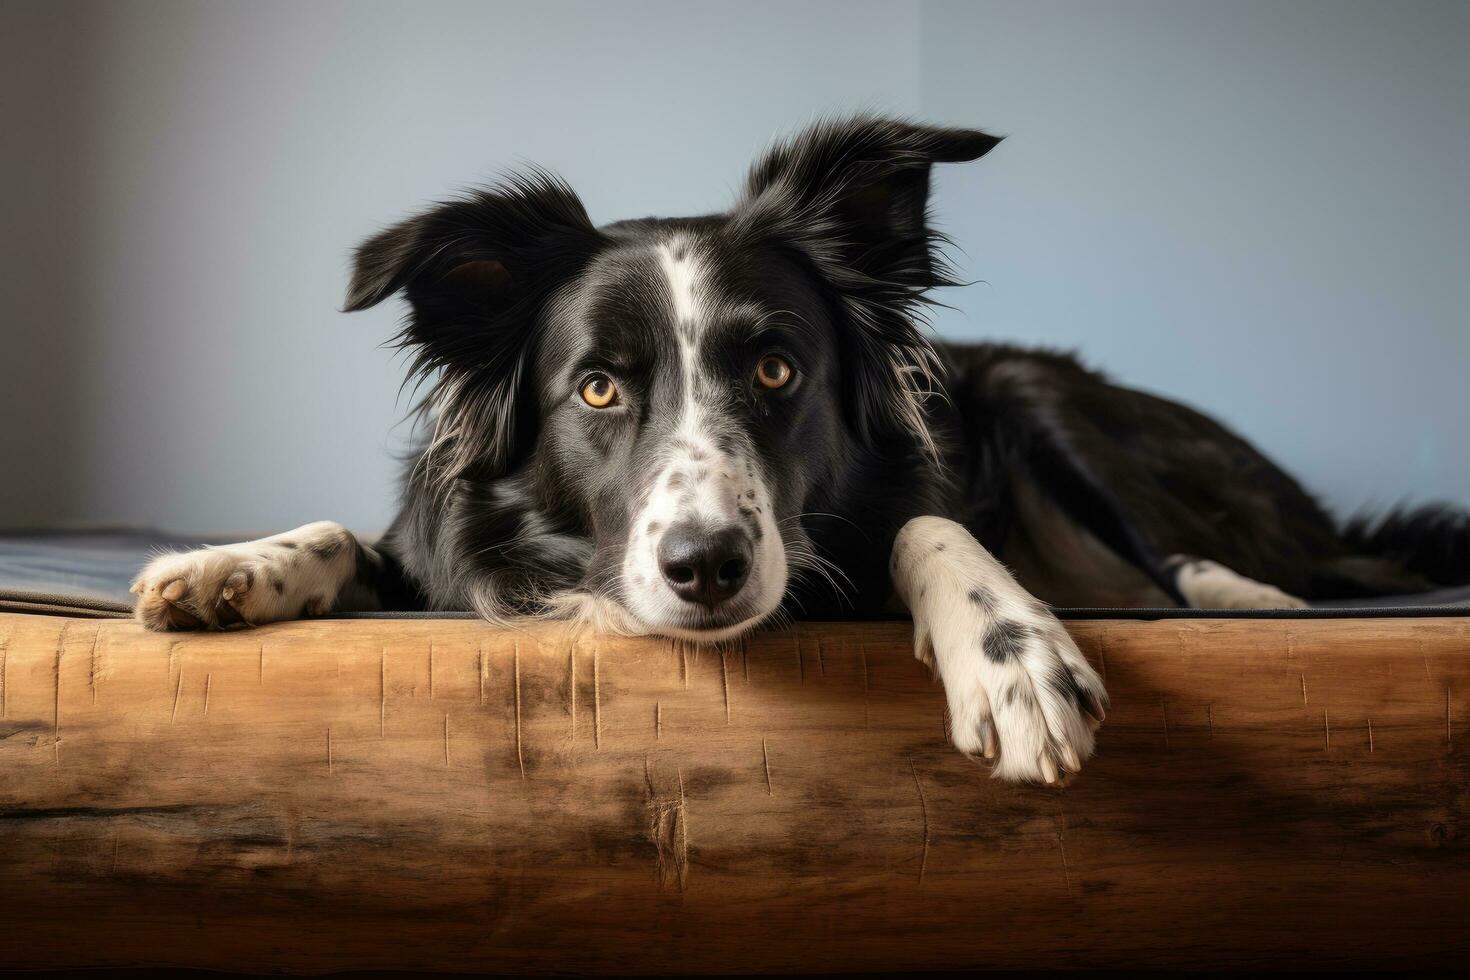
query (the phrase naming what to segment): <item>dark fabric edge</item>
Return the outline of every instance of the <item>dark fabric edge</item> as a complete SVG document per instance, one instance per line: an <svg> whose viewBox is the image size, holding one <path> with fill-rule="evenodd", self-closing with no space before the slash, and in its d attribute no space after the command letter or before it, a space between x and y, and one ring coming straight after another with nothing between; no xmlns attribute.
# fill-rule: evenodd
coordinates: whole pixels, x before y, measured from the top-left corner
<svg viewBox="0 0 1470 980"><path fill-rule="evenodd" d="M54 603L37 603L6 597L0 597L0 613L25 614L48 616L61 616L75 618L104 619L127 619L132 617L129 611L106 609L78 605L70 606Z"/></svg>
<svg viewBox="0 0 1470 980"><path fill-rule="evenodd" d="M1056 608L1052 611L1062 620L1206 620L1215 619L1252 620L1388 619L1407 618L1470 618L1470 606L1440 606L1326 607L1299 609L1191 609L1169 608ZM41 592L0 591L0 612L8 612L100 618L129 618L132 613L131 605L111 600ZM319 618L323 620L431 620L435 619L466 620L479 618L469 611L389 611L382 612L339 613ZM878 621L907 621L907 617L895 616Z"/></svg>
<svg viewBox="0 0 1470 980"><path fill-rule="evenodd" d="M1169 608L1054 608L1053 612L1060 620L1337 620L1360 619L1413 619L1470 617L1470 608L1463 605L1381 605L1376 607L1340 608L1309 608L1305 610L1173 610ZM456 611L437 611L437 613L334 613L321 619L346 620L404 619L409 620L465 620L480 619L476 614ZM863 620L858 617L828 620L801 620L796 624L813 623L907 623L908 616L889 616L882 619Z"/></svg>

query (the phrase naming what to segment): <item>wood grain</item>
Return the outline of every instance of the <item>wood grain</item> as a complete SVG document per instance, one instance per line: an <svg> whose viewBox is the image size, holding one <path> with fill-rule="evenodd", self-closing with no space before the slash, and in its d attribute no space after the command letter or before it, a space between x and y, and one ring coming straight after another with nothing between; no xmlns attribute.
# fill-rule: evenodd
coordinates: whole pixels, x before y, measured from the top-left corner
<svg viewBox="0 0 1470 980"><path fill-rule="evenodd" d="M149 965L305 973L367 968L508 972L712 972L1119 966L1447 966L1469 946L1470 634L1466 620L1072 622L1069 627L1107 680L1114 702L1096 760L1064 791L1001 785L944 744L942 695L910 653L904 624L814 626L758 636L723 655L661 640L573 639L554 628L504 632L469 620L298 622L227 635L150 635L127 623L0 615L0 968Z"/></svg>

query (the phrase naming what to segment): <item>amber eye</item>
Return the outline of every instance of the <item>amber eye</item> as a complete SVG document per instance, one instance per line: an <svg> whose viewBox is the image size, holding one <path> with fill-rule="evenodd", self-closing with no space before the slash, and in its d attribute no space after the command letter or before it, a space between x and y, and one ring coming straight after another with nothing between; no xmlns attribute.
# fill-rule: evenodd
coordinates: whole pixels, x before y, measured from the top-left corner
<svg viewBox="0 0 1470 980"><path fill-rule="evenodd" d="M768 355L759 361L756 368L756 380L764 387L772 390L782 388L792 379L793 369L788 361L778 355Z"/></svg>
<svg viewBox="0 0 1470 980"><path fill-rule="evenodd" d="M609 407L617 400L617 388L610 378L601 374L597 374L590 377L584 384L581 390L581 396L588 405L599 409Z"/></svg>

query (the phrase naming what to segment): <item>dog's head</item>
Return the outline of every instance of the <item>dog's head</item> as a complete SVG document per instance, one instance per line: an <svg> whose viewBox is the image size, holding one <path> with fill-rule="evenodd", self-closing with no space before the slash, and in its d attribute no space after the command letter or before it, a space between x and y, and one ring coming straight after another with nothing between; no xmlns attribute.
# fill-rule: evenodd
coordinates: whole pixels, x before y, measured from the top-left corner
<svg viewBox="0 0 1470 980"><path fill-rule="evenodd" d="M538 170L436 207L372 238L358 249L347 309L363 309L403 290L411 308L403 337L432 386L427 402L435 428L417 475L426 491L494 504L499 483L528 510L481 550L520 564L548 601L557 592L595 597L624 614L634 629L706 640L735 635L772 615L786 596L793 571L821 569L802 524L811 503L842 483L859 456L933 453L922 401L933 382L934 355L915 321L925 291L947 281L926 214L930 165L979 158L1000 140L979 132L861 119L820 124L769 152L753 166L742 199L727 214L689 219L645 219L595 228L571 188ZM528 542L549 530L582 543L543 560ZM482 609L502 598L478 597Z"/></svg>

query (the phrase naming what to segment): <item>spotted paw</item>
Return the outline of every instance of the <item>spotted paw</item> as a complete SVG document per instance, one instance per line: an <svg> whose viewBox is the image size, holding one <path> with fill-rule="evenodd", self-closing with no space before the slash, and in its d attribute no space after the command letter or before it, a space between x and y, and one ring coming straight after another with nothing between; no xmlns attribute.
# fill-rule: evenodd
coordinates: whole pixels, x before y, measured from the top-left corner
<svg viewBox="0 0 1470 980"><path fill-rule="evenodd" d="M1057 783L1079 770L1094 748L1094 729L1104 719L1107 697L1103 685L1063 627L1048 610L1033 601L1011 604L999 599L993 612L974 615L964 612L938 622L925 631L924 640L937 648L931 656L952 663L945 680L953 744L965 753L993 760L995 774L1003 779Z"/></svg>
<svg viewBox="0 0 1470 980"><path fill-rule="evenodd" d="M944 685L950 718L950 739L962 752L992 761L994 775L1007 780L1058 783L1079 770L1094 748L1094 731L1104 717L1108 699L1103 684L1051 610L1023 590L1006 569L957 524L936 518L921 518L909 523L895 545L894 578L913 614L917 657L933 665Z"/></svg>
<svg viewBox="0 0 1470 980"><path fill-rule="evenodd" d="M250 542L161 555L149 561L130 588L137 597L134 614L139 623L152 630L215 630L241 627L322 614L332 609L342 588L353 580L360 550L351 534L332 522L320 522L281 535Z"/></svg>

